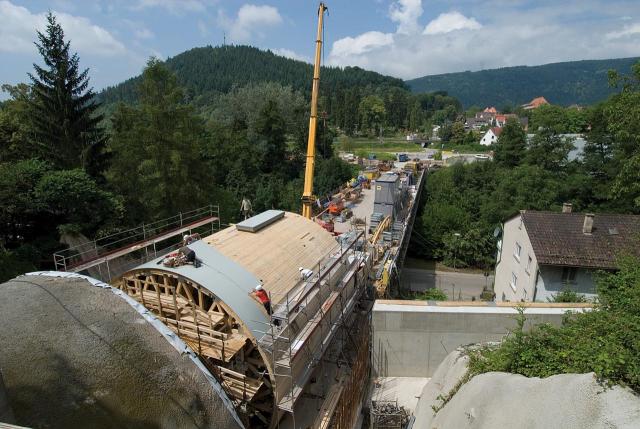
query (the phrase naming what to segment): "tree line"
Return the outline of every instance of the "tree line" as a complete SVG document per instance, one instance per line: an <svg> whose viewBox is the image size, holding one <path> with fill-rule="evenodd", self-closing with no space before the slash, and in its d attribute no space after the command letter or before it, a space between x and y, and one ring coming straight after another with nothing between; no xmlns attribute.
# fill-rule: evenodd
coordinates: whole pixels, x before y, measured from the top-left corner
<svg viewBox="0 0 640 429"><path fill-rule="evenodd" d="M0 282L26 271L51 267L51 254L68 243L86 237L99 237L209 204L220 204L223 219L228 222L238 218L241 198L246 197L252 200L255 213L272 208L299 211L308 123L308 103L301 92L277 83L258 82L235 87L204 106L197 105L175 73L159 60L151 58L135 85L136 100L122 101L105 108L90 86L89 71L80 67L80 63L55 16L48 14L46 31L37 33L37 46L42 58L42 65L34 64L29 83L3 87L11 97L0 105ZM322 120L318 129L315 192L323 196L354 176L353 168L333 155L334 130Z"/></svg>
<svg viewBox="0 0 640 429"><path fill-rule="evenodd" d="M402 80L354 67L322 67L320 88L319 109L324 121L347 135L364 135L377 136L381 133L393 133L399 131L429 131L432 124L455 119L463 108L459 101L443 92L428 94L411 94ZM177 83L184 88L185 98L195 106L198 113L207 112L229 93L233 93L240 88L264 84L277 84L290 88L293 92L303 94L305 100L309 101L313 71L312 65L279 56L269 51L262 51L252 46L224 46L195 48L168 59L163 64L177 76ZM108 110L112 110L114 105L119 102L133 103L139 99L138 85L143 76L139 76L104 90L98 96Z"/></svg>
<svg viewBox="0 0 640 429"><path fill-rule="evenodd" d="M585 110L585 145L582 155L570 161L568 156L573 147L572 139L560 135L555 119L547 122L539 120L534 136L529 142L520 123L515 120L508 121L497 141L493 161L454 165L432 173L427 179L421 221L417 223L413 249L422 256L444 260L448 265L486 267L491 265L496 252L496 228L507 218L523 209L544 210L559 210L564 202L572 203L575 211L640 214L640 126L636 119L640 116L640 63L636 63L629 75L610 74L610 82L619 91L605 101ZM547 117L547 112L541 111L540 118Z"/></svg>

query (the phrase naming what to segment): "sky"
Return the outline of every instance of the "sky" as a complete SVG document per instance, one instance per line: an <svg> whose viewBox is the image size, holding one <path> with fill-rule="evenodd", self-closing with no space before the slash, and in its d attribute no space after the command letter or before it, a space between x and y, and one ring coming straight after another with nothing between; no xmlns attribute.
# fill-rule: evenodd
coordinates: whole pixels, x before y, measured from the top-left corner
<svg viewBox="0 0 640 429"><path fill-rule="evenodd" d="M405 79L434 74L520 65L534 65L573 60L614 58L640 56L640 0L326 0L329 12L325 20L324 63L337 66L354 65ZM313 55L318 2L309 0L63 0L40 1L0 0L0 83L25 82L34 62L41 63L34 45L36 31L44 29L45 15L49 10L56 14L74 51L78 52L82 67L90 68L91 84L97 91L140 73L149 57L154 56L164 59L197 46L228 44L247 44L271 50L281 55L310 62Z"/></svg>

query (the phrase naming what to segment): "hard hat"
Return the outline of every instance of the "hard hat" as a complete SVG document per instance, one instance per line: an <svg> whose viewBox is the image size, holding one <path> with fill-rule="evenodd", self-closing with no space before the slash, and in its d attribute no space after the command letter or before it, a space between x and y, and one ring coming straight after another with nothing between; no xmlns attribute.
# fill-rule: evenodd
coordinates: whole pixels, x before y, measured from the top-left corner
<svg viewBox="0 0 640 429"><path fill-rule="evenodd" d="M189 237L190 236L185 234L183 237L183 240L186 241Z"/></svg>
<svg viewBox="0 0 640 429"><path fill-rule="evenodd" d="M258 284L255 288L256 291L262 290L262 288L263 290L262 285Z"/></svg>

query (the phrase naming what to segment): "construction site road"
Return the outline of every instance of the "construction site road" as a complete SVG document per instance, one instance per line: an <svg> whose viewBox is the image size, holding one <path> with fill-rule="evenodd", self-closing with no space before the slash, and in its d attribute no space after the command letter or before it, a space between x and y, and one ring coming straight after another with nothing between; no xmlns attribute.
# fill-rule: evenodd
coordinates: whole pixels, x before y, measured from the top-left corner
<svg viewBox="0 0 640 429"><path fill-rule="evenodd" d="M486 277L482 274L455 272L437 271L415 268L404 267L402 271L401 284L403 288L418 292L433 288L437 288L441 290L452 300L471 300L472 298L479 299L481 293L485 285L490 288L494 280L493 273Z"/></svg>

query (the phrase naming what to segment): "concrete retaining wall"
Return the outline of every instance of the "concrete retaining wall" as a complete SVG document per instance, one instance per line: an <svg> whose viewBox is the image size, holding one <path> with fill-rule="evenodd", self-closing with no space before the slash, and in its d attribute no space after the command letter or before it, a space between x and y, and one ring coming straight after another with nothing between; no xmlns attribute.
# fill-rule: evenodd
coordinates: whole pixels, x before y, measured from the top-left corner
<svg viewBox="0 0 640 429"><path fill-rule="evenodd" d="M430 304L422 301L393 301L377 300L373 310L373 367L375 376L394 377L431 377L438 366L450 352L463 345L499 340L511 329L515 328L517 311L514 306L503 304L444 302ZM589 306L566 304L528 304L525 314L527 318L527 329L533 324L548 323L559 325L566 311L585 311Z"/></svg>

